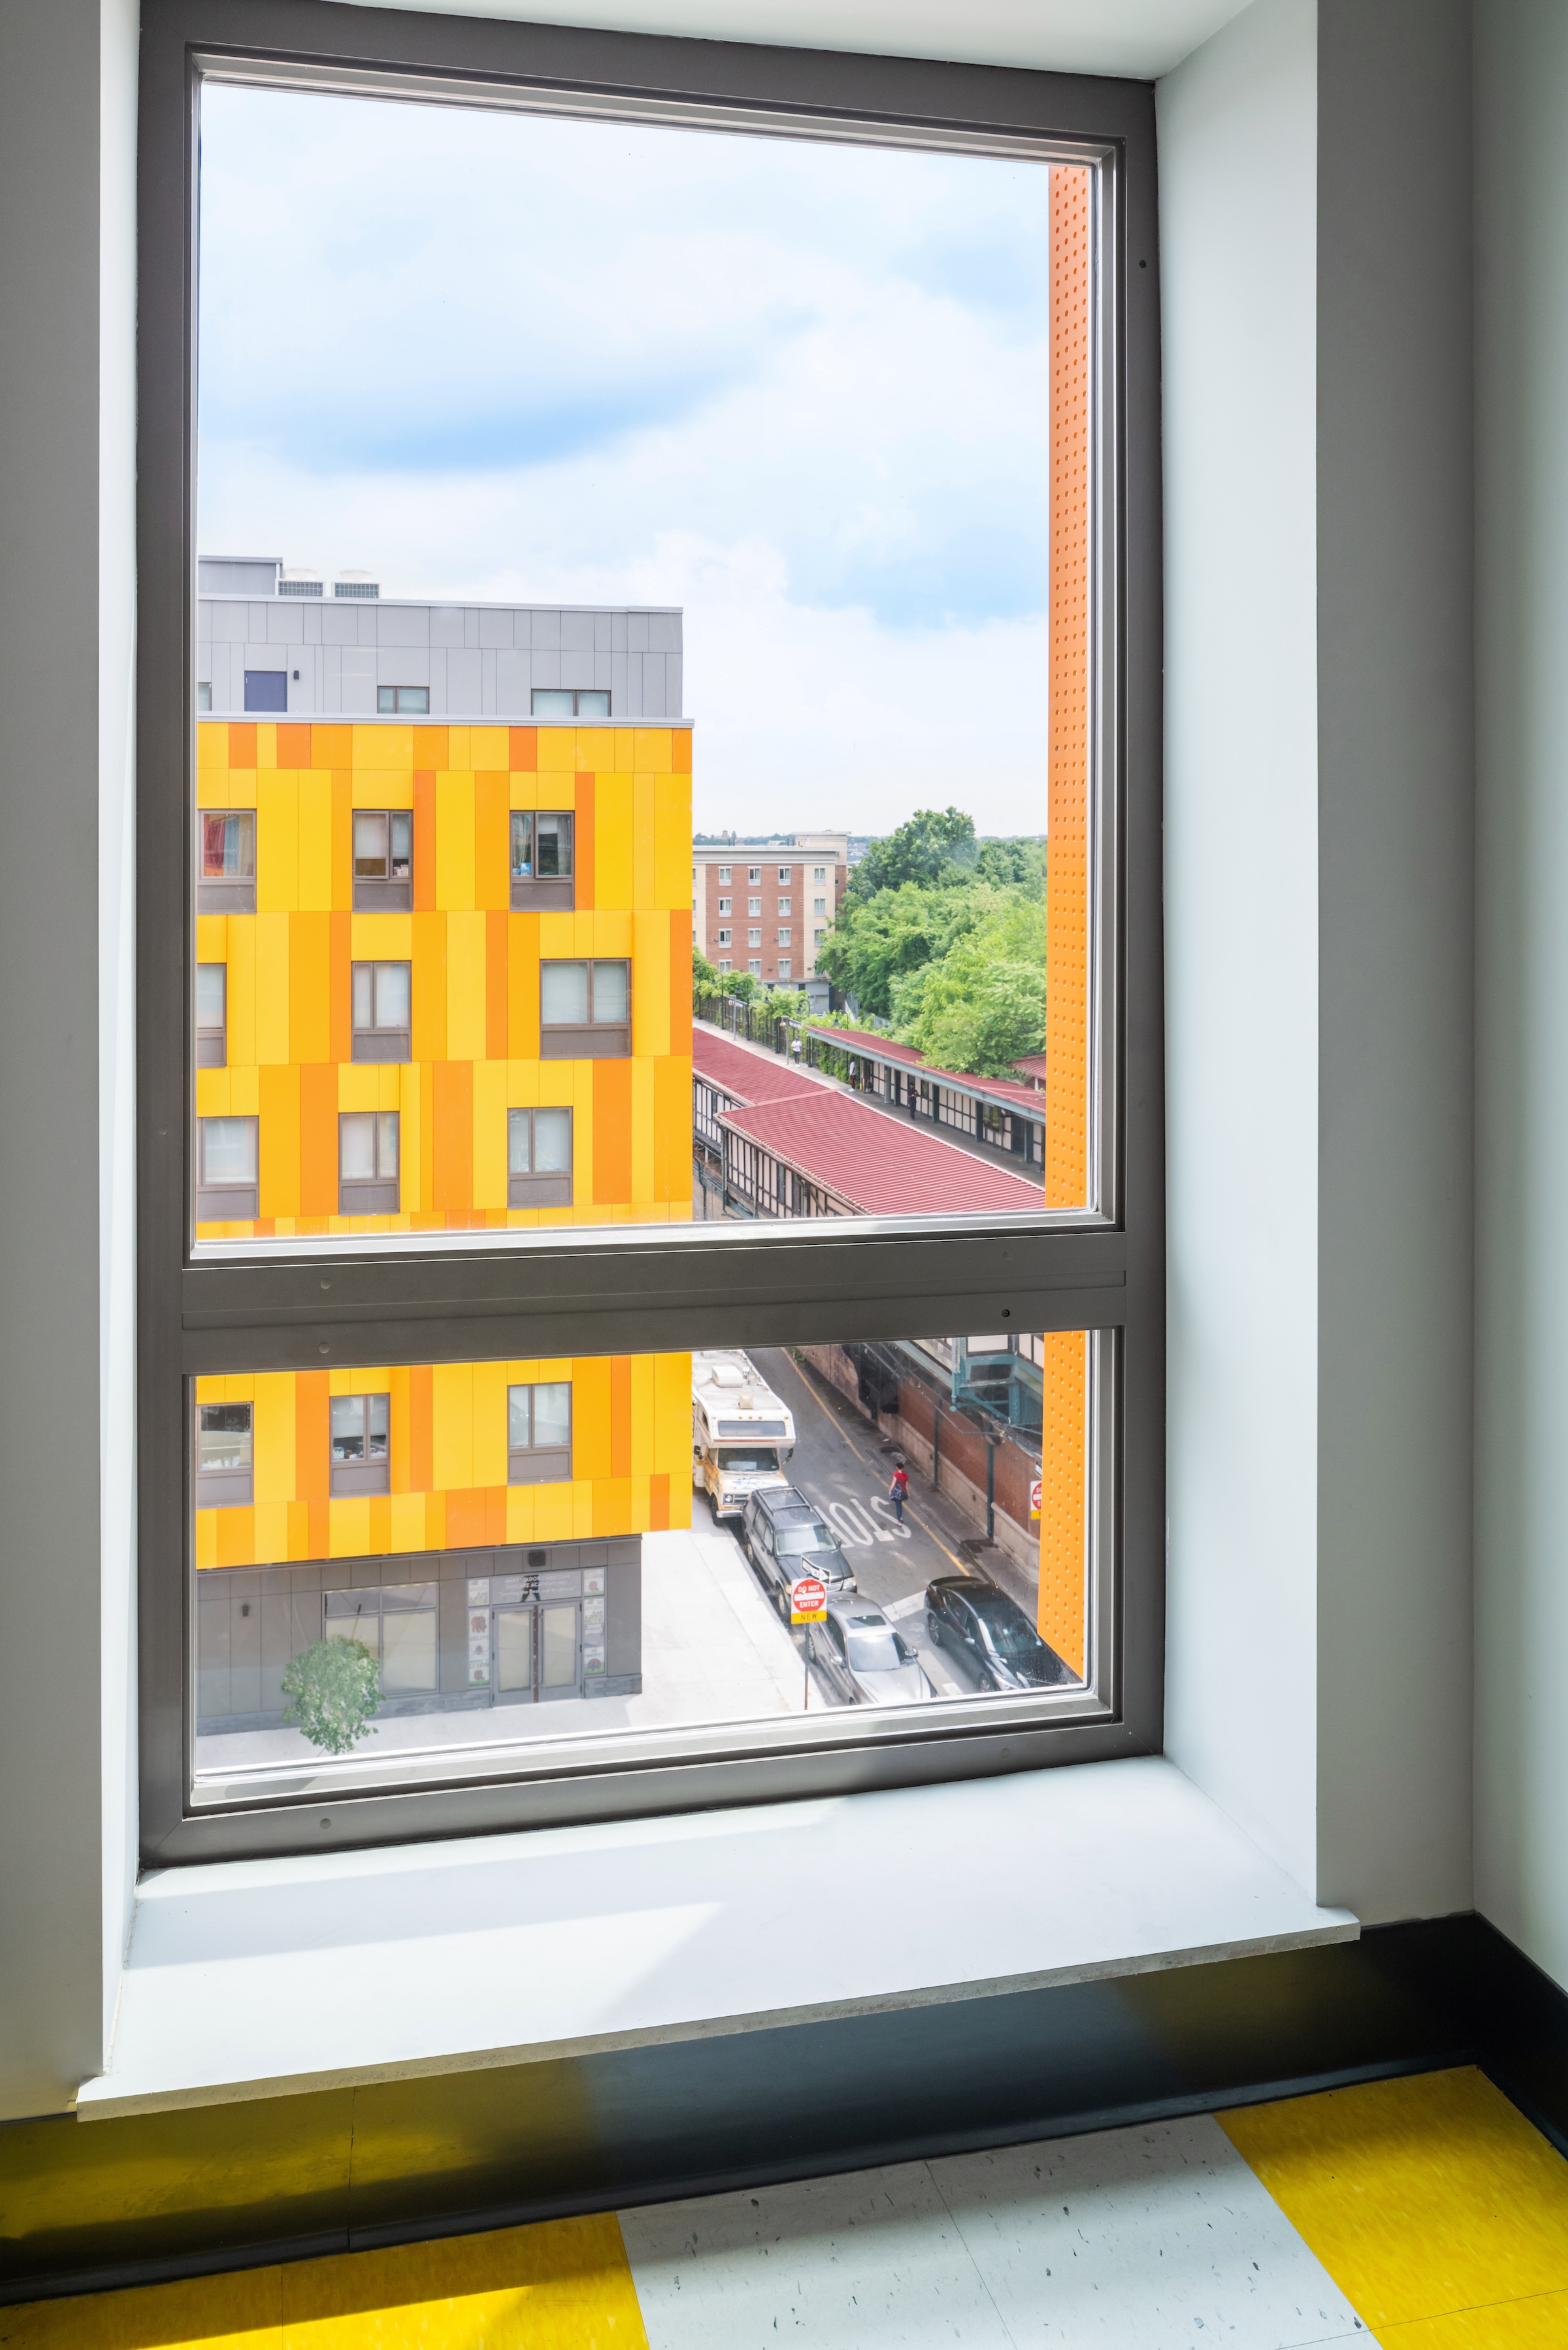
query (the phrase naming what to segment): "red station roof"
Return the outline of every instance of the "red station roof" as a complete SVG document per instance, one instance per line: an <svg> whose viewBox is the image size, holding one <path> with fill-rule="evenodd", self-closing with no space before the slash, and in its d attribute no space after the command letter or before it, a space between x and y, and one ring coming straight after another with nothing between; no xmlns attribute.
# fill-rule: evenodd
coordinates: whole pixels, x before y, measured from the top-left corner
<svg viewBox="0 0 1568 2350"><path fill-rule="evenodd" d="M692 1033L693 1073L736 1101L747 1104L769 1103L804 1092L817 1094L832 1090L826 1083L782 1057L760 1048L750 1048L694 1023Z"/></svg>
<svg viewBox="0 0 1568 2350"><path fill-rule="evenodd" d="M723 1113L722 1122L866 1214L885 1215L970 1212L1038 1212L1044 1205L1044 1188L914 1126L904 1124L845 1093L807 1080L784 1095Z"/></svg>
<svg viewBox="0 0 1568 2350"><path fill-rule="evenodd" d="M909 1067L939 1085L944 1084L997 1101L1028 1107L1036 1117L1044 1115L1042 1096L1034 1087L1010 1080L953 1072L930 1065L918 1049L874 1033L849 1029L809 1026L809 1033L820 1041L870 1057ZM1044 1056L1039 1063L1044 1075Z"/></svg>

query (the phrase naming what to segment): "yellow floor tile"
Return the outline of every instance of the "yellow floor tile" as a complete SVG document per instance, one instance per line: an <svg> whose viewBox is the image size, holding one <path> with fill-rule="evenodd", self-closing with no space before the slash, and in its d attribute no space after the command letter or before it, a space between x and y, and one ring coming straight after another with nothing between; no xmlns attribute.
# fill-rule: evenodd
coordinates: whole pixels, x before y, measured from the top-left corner
<svg viewBox="0 0 1568 2350"><path fill-rule="evenodd" d="M1568 2288L1568 2165L1494 2086L1471 2067L1231 2110L1217 2116L1228 2136L1380 2340L1412 2350L1470 2350L1494 2339L1511 2350L1537 2339L1532 2334L1420 2332L1412 2320L1504 2324L1494 2305L1534 2295L1554 2303Z"/></svg>
<svg viewBox="0 0 1568 2350"><path fill-rule="evenodd" d="M647 2350L647 2339L618 2220L613 2212L299 2263L284 2270L282 2350Z"/></svg>
<svg viewBox="0 0 1568 2350"><path fill-rule="evenodd" d="M0 2350L282 2350L282 2271L273 2267L84 2297L72 2297L0 2309Z"/></svg>
<svg viewBox="0 0 1568 2350"><path fill-rule="evenodd" d="M1568 2294L1550 2293L1382 2329L1377 2338L1384 2350L1562 2350L1568 2338Z"/></svg>

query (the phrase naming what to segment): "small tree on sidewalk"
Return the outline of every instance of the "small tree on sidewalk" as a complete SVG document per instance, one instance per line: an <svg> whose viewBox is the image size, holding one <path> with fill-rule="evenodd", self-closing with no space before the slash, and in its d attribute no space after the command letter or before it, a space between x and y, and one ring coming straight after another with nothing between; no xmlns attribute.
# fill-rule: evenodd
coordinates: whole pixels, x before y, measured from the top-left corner
<svg viewBox="0 0 1568 2350"><path fill-rule="evenodd" d="M310 1742L337 1756L350 1752L380 1700L378 1659L359 1639L319 1638L290 1660L283 1678L283 1690L289 1702L283 1718L286 1724L299 1726Z"/></svg>

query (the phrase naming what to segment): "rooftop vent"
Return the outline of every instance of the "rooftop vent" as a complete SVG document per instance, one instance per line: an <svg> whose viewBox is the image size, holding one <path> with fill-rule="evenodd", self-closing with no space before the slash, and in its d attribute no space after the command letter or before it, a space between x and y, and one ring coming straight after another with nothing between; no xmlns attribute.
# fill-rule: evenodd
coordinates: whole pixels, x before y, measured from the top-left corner
<svg viewBox="0 0 1568 2350"><path fill-rule="evenodd" d="M376 599L379 595L379 584L366 571L350 569L340 573L334 581L333 593L336 598Z"/></svg>
<svg viewBox="0 0 1568 2350"><path fill-rule="evenodd" d="M284 568L279 578L278 592L280 596L310 597L320 598L323 594L323 583L319 572L301 567Z"/></svg>

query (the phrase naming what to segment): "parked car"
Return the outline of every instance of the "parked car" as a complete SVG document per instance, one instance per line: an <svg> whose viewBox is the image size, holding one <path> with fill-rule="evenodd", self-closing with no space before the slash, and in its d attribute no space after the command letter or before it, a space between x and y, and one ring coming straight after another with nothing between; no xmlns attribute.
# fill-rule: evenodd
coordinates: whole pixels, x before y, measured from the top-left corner
<svg viewBox="0 0 1568 2350"><path fill-rule="evenodd" d="M1049 1646L1016 1602L986 1576L950 1575L933 1579L926 1592L926 1620L929 1638L983 1689L1019 1690L1076 1683L1077 1678Z"/></svg>
<svg viewBox="0 0 1568 2350"><path fill-rule="evenodd" d="M914 1650L878 1606L858 1596L835 1595L827 1599L826 1621L807 1627L808 1654L828 1689L841 1702L884 1705L909 1703L930 1699L936 1694Z"/></svg>
<svg viewBox="0 0 1568 2350"><path fill-rule="evenodd" d="M836 1537L806 1497L796 1489L786 1486L757 1489L748 1496L742 1520L742 1544L779 1612L788 1618L790 1586L802 1575L815 1575L833 1592L857 1590L856 1578Z"/></svg>

